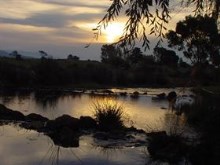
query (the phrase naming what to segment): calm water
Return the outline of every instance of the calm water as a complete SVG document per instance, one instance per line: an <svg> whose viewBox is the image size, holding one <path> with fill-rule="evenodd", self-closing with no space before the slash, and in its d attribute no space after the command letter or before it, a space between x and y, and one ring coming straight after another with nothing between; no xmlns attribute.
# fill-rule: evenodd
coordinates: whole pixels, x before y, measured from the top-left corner
<svg viewBox="0 0 220 165"><path fill-rule="evenodd" d="M64 148L57 146L55 146L50 138L34 131L28 131L15 125L5 125L0 127L0 164L5 165L36 165L59 164L63 165L82 164L88 165L115 164L133 165L134 164L145 164L149 157L145 146L140 147L129 145L120 145L108 148L100 146L105 146L105 143L117 144L115 141L102 142L94 139L89 135L80 137L79 143L79 147L75 148ZM173 121L173 115L168 108L168 101L152 101L152 96L162 92L168 93L174 89L152 89L140 88L138 89L111 89L116 93L125 91L131 93L138 90L141 94L138 99L132 99L129 95L125 97L121 96L113 97L105 97L98 95L90 95L91 90L84 94L77 94L57 96L43 95L38 96L34 93L14 93L2 94L0 98L0 103L3 104L9 108L20 111L25 114L37 113L47 117L53 119L64 114L68 114L75 117L86 116L93 116L93 104L97 102L107 101L116 102L124 107L124 111L127 117L132 121L127 124L133 124L135 127L147 130L151 129L155 129L159 130L166 129L169 124ZM176 89L174 90L180 94L186 94L180 89ZM180 121L185 120L180 118ZM149 94L142 94L146 92Z"/></svg>

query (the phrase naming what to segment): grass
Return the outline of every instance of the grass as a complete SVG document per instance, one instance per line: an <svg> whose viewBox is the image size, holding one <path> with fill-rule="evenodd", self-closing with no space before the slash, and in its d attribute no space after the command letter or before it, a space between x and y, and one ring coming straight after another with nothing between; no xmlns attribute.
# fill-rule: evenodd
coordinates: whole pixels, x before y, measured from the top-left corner
<svg viewBox="0 0 220 165"><path fill-rule="evenodd" d="M94 115L96 120L98 124L99 129L103 131L109 131L120 130L124 128L124 116L123 107L117 103L112 102L108 101L104 101L102 102L98 102L94 103L93 108L94 106Z"/></svg>

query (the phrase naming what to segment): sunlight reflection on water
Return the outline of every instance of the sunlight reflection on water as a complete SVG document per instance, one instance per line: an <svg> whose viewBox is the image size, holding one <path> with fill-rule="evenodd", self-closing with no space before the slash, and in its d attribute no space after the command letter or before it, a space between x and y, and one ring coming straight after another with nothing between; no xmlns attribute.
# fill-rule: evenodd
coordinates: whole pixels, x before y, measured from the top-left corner
<svg viewBox="0 0 220 165"><path fill-rule="evenodd" d="M79 94L65 95L36 97L33 93L23 96L19 95L11 96L0 96L0 102L9 108L20 111L25 114L35 113L40 114L51 119L55 119L55 118L64 114L68 114L74 117L87 116L93 116L94 111L93 104L96 102L101 102L104 100L112 100L123 106L125 112L133 122L135 127L141 128L145 128L146 126L157 127L161 127L161 125L168 108L168 103L166 100L156 101L152 101L152 95L154 95L163 92L167 93L174 89L160 89L138 88L136 89L131 88L127 89L112 89L113 92L127 92L128 94L137 91L141 94L147 91L147 95L140 95L136 100L128 96L130 95L124 97L120 96L108 96L85 94ZM178 88L177 92L181 90Z"/></svg>
<svg viewBox="0 0 220 165"><path fill-rule="evenodd" d="M105 148L98 146L98 145L91 136L81 136L79 142L80 144L78 148L64 148L55 146L50 138L34 131L28 131L17 126L11 125L0 126L0 164L9 165L46 165L50 164L75 165L97 165L101 164L110 165L138 165L144 164L149 157L148 152L142 152L147 149L145 146L137 147L132 146L128 147L121 146L118 148ZM163 108L168 108L168 103L166 100L158 101L152 101L152 96L162 92L167 93L173 89L152 89L141 88L137 89L112 89L113 92L123 92L132 93L136 90L142 94L136 99L134 99L129 96L105 96L86 94L79 94L55 96L40 96L37 99L34 93L23 95L16 95L0 96L0 103L1 103L14 110L18 110L25 114L36 113L47 117L53 119L64 114L68 114L75 117L86 116L93 116L93 112L94 110L92 106L94 102L102 102L103 100L114 101L123 106L125 112L133 122L135 127L141 128L146 130L151 129L155 129L160 130L173 122L173 115L169 113L169 110ZM184 117L180 117L175 120L179 123L184 122ZM144 95L144 92L149 93Z"/></svg>

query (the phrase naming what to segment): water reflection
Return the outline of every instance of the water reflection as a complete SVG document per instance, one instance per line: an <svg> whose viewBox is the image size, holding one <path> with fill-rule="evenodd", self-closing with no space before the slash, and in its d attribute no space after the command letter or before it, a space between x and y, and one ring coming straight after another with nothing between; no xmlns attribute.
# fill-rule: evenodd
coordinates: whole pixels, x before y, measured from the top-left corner
<svg viewBox="0 0 220 165"><path fill-rule="evenodd" d="M168 108L168 104L166 100L152 101L152 97L161 92L167 93L174 89L155 89L141 88L135 89L129 88L131 89L111 89L112 93L102 93L98 90L94 91L88 90L85 93L77 91L41 90L34 92L30 90L25 90L17 92L10 90L0 91L0 103L5 105L11 109L18 110L26 115L30 113L36 113L49 118L49 119L53 119L60 116L64 114L68 114L75 117L86 116L93 116L93 111L92 104L97 101L102 101L104 98L110 100L115 100L121 105L125 106L125 112L133 122L134 126L142 129L147 127L150 125L154 126L162 127L163 123L159 121L163 118L166 113ZM139 93L139 97L135 99L131 99L130 95L136 91L140 92ZM126 96L121 96L121 94L125 94L126 92ZM179 90L176 90L178 94ZM143 94L147 92L147 95Z"/></svg>
<svg viewBox="0 0 220 165"><path fill-rule="evenodd" d="M40 164L45 164L58 165L62 163L62 156L66 154L66 152L69 152L70 156L71 154L73 158L82 164L83 164L81 160L77 154L76 154L72 148L65 149L59 146L58 146L51 144L49 147L49 148L44 156L41 160L39 164L42 165Z"/></svg>
<svg viewBox="0 0 220 165"><path fill-rule="evenodd" d="M63 164L67 165L78 164L92 165L109 164L114 165L118 164L125 165L142 165L149 160L149 154L141 152L145 149L147 144L144 143L145 137L140 136L136 137L128 135L125 139L119 140L120 139L102 140L98 139L91 135L73 135L73 145L68 147L67 145L61 143L60 139L56 139L53 137L63 137L60 135L43 134L32 130L27 130L22 128L17 125L7 123L0 123L0 144L1 142L0 151L0 164L9 165L18 165L29 164L34 165ZM31 91L27 92L5 92L1 93L0 102L4 104L11 109L18 110L25 114L33 113L37 113L49 118L53 119L64 114L68 114L75 117L86 116L92 116L93 112L92 105L95 101L112 100L116 101L125 107L125 112L132 121L135 127L150 130L146 128L151 126L151 130L169 130L170 132L179 131L178 133L183 131L185 123L185 119L183 115L177 116L171 111L168 110L168 103L166 100L158 101L152 101L152 95L160 93L158 89L150 91L147 89L148 95L141 94L137 99L132 99L129 95L135 91L130 89L128 90L118 90L118 94L89 94L90 90L87 94L76 93L72 92L64 93L43 92L35 93ZM119 92L127 92L127 96L121 96ZM146 92L146 89L138 92ZM117 92L113 88L112 92ZM167 108L162 110L161 107ZM8 100L4 98L9 98Z"/></svg>
<svg viewBox="0 0 220 165"><path fill-rule="evenodd" d="M132 120L134 125L139 128L144 128L146 124L146 121L154 123L154 121L163 116L165 112L164 110L161 110L161 107L167 107L167 101L156 102L152 102L151 96L145 95L140 95L137 99L133 99L129 97L120 96L121 91L117 93L111 94L89 94L90 92L88 90L88 94L74 93L75 92L70 93L70 92L66 93L49 91L38 91L34 93L26 93L25 97L21 97L16 94L16 92L10 97L10 101L7 102L3 99L7 98L4 94L0 99L0 103L2 103L11 109L18 110L26 115L30 113L36 113L49 118L49 119L53 119L64 114L68 114L75 117L86 116L93 116L93 111L92 104L97 101L101 101L104 99L111 100L115 100L121 105L125 106L125 112Z"/></svg>
<svg viewBox="0 0 220 165"><path fill-rule="evenodd" d="M106 148L102 149L101 147L94 147L92 137L87 135L80 138L80 142L79 147L73 148L66 148L59 146L55 145L51 139L44 135L40 133L36 133L35 131L28 131L18 127L17 125L5 125L0 127L1 133L0 131L1 136L0 140L1 144L0 149L1 154L0 157L0 164L9 165L21 165L25 164L38 165L56 165L60 164L65 165L83 165L92 165L109 164L114 165L119 164L124 165L143 164L143 160L141 158L140 148L129 148L125 147L121 148Z"/></svg>

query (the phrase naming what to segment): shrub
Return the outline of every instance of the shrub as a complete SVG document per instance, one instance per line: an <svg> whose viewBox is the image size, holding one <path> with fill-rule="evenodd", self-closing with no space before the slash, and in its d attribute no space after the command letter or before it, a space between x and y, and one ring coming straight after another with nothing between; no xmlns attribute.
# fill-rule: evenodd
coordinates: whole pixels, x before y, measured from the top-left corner
<svg viewBox="0 0 220 165"><path fill-rule="evenodd" d="M103 131L110 131L119 130L124 128L124 122L123 117L124 119L123 107L120 105L119 105L116 103L105 101L101 102L103 103L98 102L94 103L94 108L95 112L94 113L95 118L98 124L98 128Z"/></svg>

